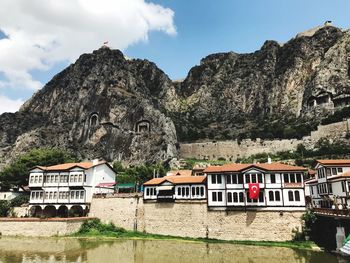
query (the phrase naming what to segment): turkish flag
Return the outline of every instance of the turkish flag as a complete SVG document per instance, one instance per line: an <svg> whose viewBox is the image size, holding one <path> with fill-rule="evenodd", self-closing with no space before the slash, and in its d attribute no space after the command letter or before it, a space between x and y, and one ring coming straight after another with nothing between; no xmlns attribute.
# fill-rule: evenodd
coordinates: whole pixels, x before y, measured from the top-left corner
<svg viewBox="0 0 350 263"><path fill-rule="evenodd" d="M259 183L249 183L249 198L252 199L257 199L259 198L259 194L260 190Z"/></svg>

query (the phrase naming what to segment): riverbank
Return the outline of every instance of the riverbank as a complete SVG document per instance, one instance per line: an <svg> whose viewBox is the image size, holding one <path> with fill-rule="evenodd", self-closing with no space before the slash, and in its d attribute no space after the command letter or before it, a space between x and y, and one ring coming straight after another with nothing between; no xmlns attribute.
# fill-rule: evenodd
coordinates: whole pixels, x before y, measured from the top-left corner
<svg viewBox="0 0 350 263"><path fill-rule="evenodd" d="M153 234L135 231L129 231L122 228L118 227L111 223L107 224L103 224L99 219L92 219L84 222L78 232L65 236L67 237L89 239L123 239L146 240L169 240L187 242L213 243L234 244L256 246L279 247L294 248L298 249L311 250L321 250L314 242L310 241L261 241L239 240L225 240L206 238L200 238L180 237L168 235Z"/></svg>

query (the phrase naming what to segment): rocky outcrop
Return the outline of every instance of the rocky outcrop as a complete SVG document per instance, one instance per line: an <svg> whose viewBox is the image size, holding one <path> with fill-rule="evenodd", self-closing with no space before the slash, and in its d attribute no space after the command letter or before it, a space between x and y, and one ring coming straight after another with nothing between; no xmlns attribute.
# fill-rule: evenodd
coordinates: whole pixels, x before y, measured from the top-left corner
<svg viewBox="0 0 350 263"><path fill-rule="evenodd" d="M19 154L33 148L46 146L64 148L73 152L83 159L100 157L110 160L121 159L131 163L164 161L177 155L175 145L177 141L174 125L170 118L163 113L162 99L171 88L172 84L169 78L151 62L143 60L126 60L120 51L104 47L90 54L84 54L76 62L54 77L47 85L24 104L18 113L1 115L2 125L0 132L1 138L0 147L3 159L10 159Z"/></svg>
<svg viewBox="0 0 350 263"><path fill-rule="evenodd" d="M329 113L350 104L350 33L328 25L299 34L283 45L273 41L266 41L260 50L249 54L239 54L232 52L209 55L201 61L200 65L193 67L183 81L174 82L153 63L146 60L127 60L120 51L104 47L89 54L84 54L74 63L57 75L41 90L25 103L18 113L0 115L0 157L3 163L32 148L49 146L64 148L73 152L83 159L101 157L111 161L118 159L131 163L147 162L152 163L168 160L177 156L177 135L182 140L191 140L200 138L231 139L265 125L269 125L277 121L290 122L316 122Z"/></svg>

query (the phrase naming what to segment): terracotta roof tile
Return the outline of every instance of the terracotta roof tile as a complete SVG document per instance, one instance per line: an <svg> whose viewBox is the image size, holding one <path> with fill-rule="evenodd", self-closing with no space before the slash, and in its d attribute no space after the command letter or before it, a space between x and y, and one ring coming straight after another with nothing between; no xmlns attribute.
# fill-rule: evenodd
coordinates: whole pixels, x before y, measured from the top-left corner
<svg viewBox="0 0 350 263"><path fill-rule="evenodd" d="M45 171L62 171L69 170L75 167L79 167L85 169L89 169L95 166L106 163L106 161L99 161L98 163L94 165L93 162L88 162L72 163L68 163L55 165L46 167L44 166L37 166L34 168L38 168Z"/></svg>
<svg viewBox="0 0 350 263"><path fill-rule="evenodd" d="M288 165L280 163L263 163L259 164L225 164L221 166L211 166L207 167L204 171L206 173L229 172L238 172L243 171L249 168L256 168L268 171L306 171L307 169L303 167Z"/></svg>
<svg viewBox="0 0 350 263"><path fill-rule="evenodd" d="M350 166L350 159L339 159L337 160L315 160L319 163L323 165L343 165Z"/></svg>
<svg viewBox="0 0 350 263"><path fill-rule="evenodd" d="M166 177L158 178L154 178L144 183L145 186L150 185L158 185L164 182L164 181L168 181L174 184L174 185L179 184L197 184L204 183L206 178L205 176L164 176Z"/></svg>
<svg viewBox="0 0 350 263"><path fill-rule="evenodd" d="M192 170L172 170L173 171L169 171L167 174L167 176L191 176L192 174Z"/></svg>

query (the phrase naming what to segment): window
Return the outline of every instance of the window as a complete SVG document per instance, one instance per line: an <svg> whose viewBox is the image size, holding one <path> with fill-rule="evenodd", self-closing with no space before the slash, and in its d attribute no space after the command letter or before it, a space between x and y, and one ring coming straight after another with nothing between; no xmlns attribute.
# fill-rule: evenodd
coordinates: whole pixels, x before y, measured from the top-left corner
<svg viewBox="0 0 350 263"><path fill-rule="evenodd" d="M146 195L149 196L150 194L150 189L148 188L146 188Z"/></svg>
<svg viewBox="0 0 350 263"><path fill-rule="evenodd" d="M177 188L177 195L180 196L181 194L181 188L179 188L181 187Z"/></svg>
<svg viewBox="0 0 350 263"><path fill-rule="evenodd" d="M217 174L213 174L211 175L212 179L212 184L221 184L222 182L222 180L221 175Z"/></svg>
<svg viewBox="0 0 350 263"><path fill-rule="evenodd" d="M55 192L57 191L53 192L53 199L57 199L57 192Z"/></svg>
<svg viewBox="0 0 350 263"><path fill-rule="evenodd" d="M71 191L71 195L70 198L73 199L74 199L74 195L75 195L74 191Z"/></svg>
<svg viewBox="0 0 350 263"><path fill-rule="evenodd" d="M204 196L204 187L201 187L200 192L201 190L201 196Z"/></svg>
<svg viewBox="0 0 350 263"><path fill-rule="evenodd" d="M284 179L284 183L289 183L289 178L288 174L283 174Z"/></svg>
<svg viewBox="0 0 350 263"><path fill-rule="evenodd" d="M190 195L189 192L189 187L186 187L186 196L188 197Z"/></svg>
<svg viewBox="0 0 350 263"><path fill-rule="evenodd" d="M76 191L75 194L75 199L79 199L79 191Z"/></svg>
<svg viewBox="0 0 350 263"><path fill-rule="evenodd" d="M332 189L332 185L330 182L328 185L329 194L330 192L332 194L333 193Z"/></svg>
<svg viewBox="0 0 350 263"><path fill-rule="evenodd" d="M226 178L226 182L227 184L231 184L232 182L232 175L230 174L228 174Z"/></svg>
<svg viewBox="0 0 350 263"><path fill-rule="evenodd" d="M258 174L258 181L259 183L263 183L263 175L262 174Z"/></svg>
<svg viewBox="0 0 350 263"><path fill-rule="evenodd" d="M228 203L230 203L232 202L232 193L230 192L228 192L227 197L228 201L227 199Z"/></svg>
<svg viewBox="0 0 350 263"><path fill-rule="evenodd" d="M199 187L196 187L196 195L199 196L200 192Z"/></svg>
<svg viewBox="0 0 350 263"><path fill-rule="evenodd" d="M261 191L259 194L259 202L264 202L264 193Z"/></svg>
<svg viewBox="0 0 350 263"><path fill-rule="evenodd" d="M232 177L232 184L237 184L238 182L238 174L233 174Z"/></svg>
<svg viewBox="0 0 350 263"><path fill-rule="evenodd" d="M251 174L251 181L252 183L256 183L257 181L256 174Z"/></svg>
<svg viewBox="0 0 350 263"><path fill-rule="evenodd" d="M195 187L192 187L192 196L195 196Z"/></svg>
<svg viewBox="0 0 350 263"><path fill-rule="evenodd" d="M217 192L212 192L212 201L215 202L217 201Z"/></svg>
<svg viewBox="0 0 350 263"><path fill-rule="evenodd" d="M238 194L239 193L235 192L233 194L233 202L237 203L238 201Z"/></svg>
<svg viewBox="0 0 350 263"><path fill-rule="evenodd" d="M221 202L222 202L222 192L218 192L218 201Z"/></svg>
<svg viewBox="0 0 350 263"><path fill-rule="evenodd" d="M246 183L250 183L250 174L247 174L245 175L246 179Z"/></svg>
<svg viewBox="0 0 350 263"><path fill-rule="evenodd" d="M79 182L82 182L83 180L83 175L81 174L79 174Z"/></svg>
<svg viewBox="0 0 350 263"><path fill-rule="evenodd" d="M292 191L288 191L288 195L289 201L294 201L293 191L292 193Z"/></svg>
<svg viewBox="0 0 350 263"><path fill-rule="evenodd" d="M269 191L269 201L274 201L274 192L273 191Z"/></svg>
<svg viewBox="0 0 350 263"><path fill-rule="evenodd" d="M342 188L342 192L346 192L346 183L347 182L343 181L341 183Z"/></svg>
<svg viewBox="0 0 350 263"><path fill-rule="evenodd" d="M239 195L239 202L243 203L244 201L244 196L243 192L240 192Z"/></svg>
<svg viewBox="0 0 350 263"><path fill-rule="evenodd" d="M182 187L182 197L186 196L185 195L185 187Z"/></svg>
<svg viewBox="0 0 350 263"><path fill-rule="evenodd" d="M238 184L243 184L243 174L237 174L238 180Z"/></svg>
<svg viewBox="0 0 350 263"><path fill-rule="evenodd" d="M344 172L343 171L343 169L341 168L337 168L337 172L340 173Z"/></svg>
<svg viewBox="0 0 350 263"><path fill-rule="evenodd" d="M55 175L54 179L55 177L55 183L58 183L58 179L59 179L58 175Z"/></svg>
<svg viewBox="0 0 350 263"><path fill-rule="evenodd" d="M299 203L300 199L300 195L299 191L295 191L294 194L295 192L295 201L298 201Z"/></svg>
<svg viewBox="0 0 350 263"><path fill-rule="evenodd" d="M331 176L331 169L330 168L326 168L326 174L327 178L329 176Z"/></svg>
<svg viewBox="0 0 350 263"><path fill-rule="evenodd" d="M332 175L337 175L337 168L332 168Z"/></svg>
<svg viewBox="0 0 350 263"><path fill-rule="evenodd" d="M30 176L30 183L33 183L34 176Z"/></svg>
<svg viewBox="0 0 350 263"><path fill-rule="evenodd" d="M35 193L36 192L31 192L31 199L34 199Z"/></svg>
<svg viewBox="0 0 350 263"><path fill-rule="evenodd" d="M274 183L272 184L276 183L276 175L274 174L270 174L270 177L271 183Z"/></svg>
<svg viewBox="0 0 350 263"><path fill-rule="evenodd" d="M310 190L312 195L314 195L313 186L310 186Z"/></svg>
<svg viewBox="0 0 350 263"><path fill-rule="evenodd" d="M39 194L39 198L42 199L43 199L43 194L42 190Z"/></svg>
<svg viewBox="0 0 350 263"><path fill-rule="evenodd" d="M289 174L290 178L290 182L293 183L297 182L296 181L295 174Z"/></svg>
<svg viewBox="0 0 350 263"><path fill-rule="evenodd" d="M84 191L80 191L80 199L84 199Z"/></svg>
<svg viewBox="0 0 350 263"><path fill-rule="evenodd" d="M275 191L275 201L281 201L280 194L280 192L279 191Z"/></svg>
<svg viewBox="0 0 350 263"><path fill-rule="evenodd" d="M297 183L301 183L302 181L302 175L300 174L296 174L296 181Z"/></svg>

